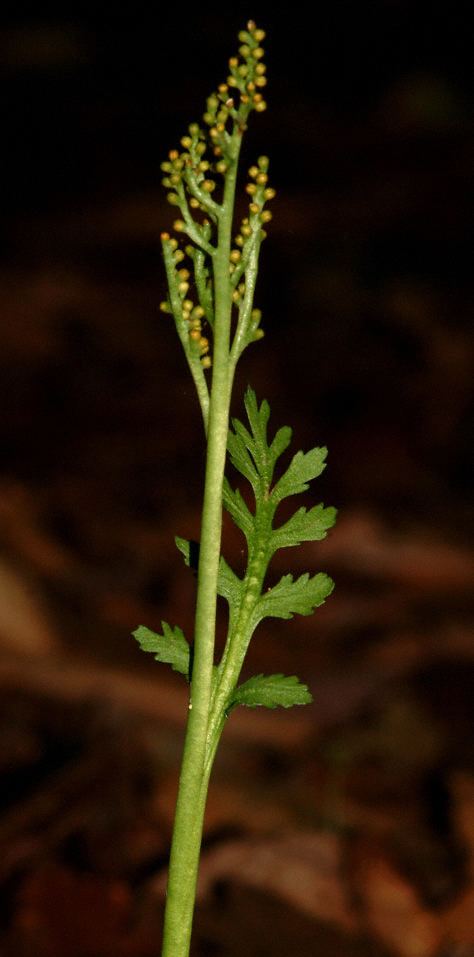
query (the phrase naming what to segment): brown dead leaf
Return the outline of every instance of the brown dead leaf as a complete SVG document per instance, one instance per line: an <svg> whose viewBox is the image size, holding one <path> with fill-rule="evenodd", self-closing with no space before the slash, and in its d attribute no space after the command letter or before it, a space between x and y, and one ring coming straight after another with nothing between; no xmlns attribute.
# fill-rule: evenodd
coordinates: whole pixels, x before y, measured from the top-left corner
<svg viewBox="0 0 474 957"><path fill-rule="evenodd" d="M437 954L443 938L443 931L440 920L422 906L414 889L395 870L389 862L380 856L375 855L365 859L358 875L359 892L362 898L368 929L374 936L401 957L433 957Z"/></svg>
<svg viewBox="0 0 474 957"><path fill-rule="evenodd" d="M464 773L458 773L453 778L451 786L454 797L454 802L456 826L463 841L469 856L470 870L471 876L474 882L474 776Z"/></svg>
<svg viewBox="0 0 474 957"><path fill-rule="evenodd" d="M442 923L445 930L445 935L450 944L460 948L474 948L474 886L471 886L461 897L442 917Z"/></svg>
<svg viewBox="0 0 474 957"><path fill-rule="evenodd" d="M58 650L59 643L42 598L37 587L3 559L0 563L0 646L11 649L18 654L41 656L51 654Z"/></svg>
<svg viewBox="0 0 474 957"><path fill-rule="evenodd" d="M335 925L347 932L355 932L357 928L348 897L341 876L341 845L336 835L311 832L287 832L284 836L259 840L240 840L220 844L203 854L198 889L198 897L201 901L207 897L217 881L228 880L272 894L318 921ZM165 875L160 875L154 886L155 891L162 895L165 889Z"/></svg>
<svg viewBox="0 0 474 957"><path fill-rule="evenodd" d="M466 890L454 904L443 915L443 922L448 940L456 945L474 948L474 776L463 773L459 773L454 776L451 786L454 797L454 812L457 830L464 844L468 857L468 867L470 883Z"/></svg>
<svg viewBox="0 0 474 957"><path fill-rule="evenodd" d="M45 957L62 957L65 953L73 957L86 957L100 953L103 957L130 954L134 952L127 947L127 926L131 912L131 893L127 883L118 880L108 881L93 875L79 875L59 865L47 865L31 875L24 883L19 896L13 931L27 946L35 944L35 952Z"/></svg>
<svg viewBox="0 0 474 957"><path fill-rule="evenodd" d="M253 831L268 832L273 829L291 827L292 819L291 811L277 793L274 799L269 798L268 793L249 797L248 787L240 787L235 783L216 778L210 789L206 806L206 832L210 833L219 829L232 827L243 828L248 832ZM154 802L154 810L160 821L164 821L171 830L174 818L177 794L178 775L176 771L161 777Z"/></svg>
<svg viewBox="0 0 474 957"><path fill-rule="evenodd" d="M461 546L446 543L434 537L428 527L417 534L398 536L394 534L376 517L367 513L355 512L351 514L346 512L328 538L318 545L318 554L351 570L357 568L360 573L376 580L382 579L428 592L436 590L437 594L471 589L474 581L474 559L472 553Z"/></svg>

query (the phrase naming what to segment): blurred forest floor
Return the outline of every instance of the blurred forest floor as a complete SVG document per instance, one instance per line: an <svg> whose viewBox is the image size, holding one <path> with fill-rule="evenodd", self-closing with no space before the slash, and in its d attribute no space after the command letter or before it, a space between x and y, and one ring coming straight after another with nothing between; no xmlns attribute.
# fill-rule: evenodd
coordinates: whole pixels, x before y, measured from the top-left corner
<svg viewBox="0 0 474 957"><path fill-rule="evenodd" d="M472 285L458 273L467 221L463 192L471 173L472 146L457 103L421 75L386 92L391 121L327 125L303 102L298 127L288 126L305 151L323 150L318 183L304 157L301 182L283 180L263 257L261 294L267 338L245 357L237 388L249 382L272 406L272 423L294 425L296 447L329 444L329 468L313 495L341 508L337 527L326 540L275 560L273 573L326 570L336 580L336 592L314 618L267 624L252 642L247 671L298 673L314 691L314 705L284 713L240 711L229 721L210 788L193 956L304 957L472 957L474 953L474 687L472 506L469 477L473 358L471 321ZM129 634L140 623L156 628L164 618L191 634L195 583L174 549L174 534L198 539L203 452L199 415L174 333L156 307L163 294L157 237L171 215L157 189L139 185L121 198L112 193L64 208L27 210L10 221L0 292L0 447L0 774L1 957L153 957L160 936L167 861L187 700L183 683L140 653ZM243 543L226 521L223 547L230 563L241 568Z"/></svg>

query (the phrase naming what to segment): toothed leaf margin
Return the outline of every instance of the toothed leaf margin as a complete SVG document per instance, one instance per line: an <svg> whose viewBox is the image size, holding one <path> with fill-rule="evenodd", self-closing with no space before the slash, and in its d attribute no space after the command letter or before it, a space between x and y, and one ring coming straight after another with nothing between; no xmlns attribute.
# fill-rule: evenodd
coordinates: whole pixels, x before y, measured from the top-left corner
<svg viewBox="0 0 474 957"><path fill-rule="evenodd" d="M140 626L132 633L139 644L142 651L153 653L156 660L165 663L170 664L173 670L185 676L189 682L190 676L190 666L191 658L189 645L181 629L177 626L172 627L162 620L163 634L159 634L144 626Z"/></svg>
<svg viewBox="0 0 474 957"><path fill-rule="evenodd" d="M244 705L248 707L256 707L261 706L273 709L277 707L289 708L295 705L303 705L311 703L313 699L308 687L295 676L286 676L282 674L276 674L268 676L261 674L252 677L237 688L233 694L229 710L238 705Z"/></svg>

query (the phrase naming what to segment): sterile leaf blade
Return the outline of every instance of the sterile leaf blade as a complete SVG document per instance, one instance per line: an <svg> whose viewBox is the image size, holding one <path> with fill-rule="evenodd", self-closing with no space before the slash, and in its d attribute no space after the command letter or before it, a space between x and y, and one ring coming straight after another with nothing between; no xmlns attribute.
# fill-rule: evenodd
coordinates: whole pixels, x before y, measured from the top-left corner
<svg viewBox="0 0 474 957"><path fill-rule="evenodd" d="M334 581L325 573L320 572L311 577L306 572L294 581L292 574L284 575L275 586L260 596L253 613L253 620L257 623L266 617L274 617L286 619L292 618L294 614L307 615L312 614L315 608L321 605L331 593L334 587Z"/></svg>
<svg viewBox="0 0 474 957"><path fill-rule="evenodd" d="M335 524L337 511L334 507L326 507L321 503L308 510L303 506L296 511L287 522L277 528L273 528L272 550L275 551L281 548L295 546L307 541L319 541L325 538L329 529Z"/></svg>
<svg viewBox="0 0 474 957"><path fill-rule="evenodd" d="M172 669L182 674L189 680L190 674L190 647L179 625L173 627L162 620L162 634L157 633L145 626L141 625L134 631L133 635L143 651L153 653L157 661L170 664Z"/></svg>
<svg viewBox="0 0 474 957"><path fill-rule="evenodd" d="M326 466L327 447L317 447L305 453L300 450L295 454L287 470L280 478L273 489L272 496L275 502L281 502L284 498L301 493L308 489L310 481L319 476Z"/></svg>
<svg viewBox="0 0 474 957"><path fill-rule="evenodd" d="M286 676L282 674L267 675L259 674L251 678L235 689L230 706L232 708L240 704L249 707L257 707L261 706L269 708L283 707L287 708L297 705L303 705L311 703L313 699L308 687L295 676Z"/></svg>

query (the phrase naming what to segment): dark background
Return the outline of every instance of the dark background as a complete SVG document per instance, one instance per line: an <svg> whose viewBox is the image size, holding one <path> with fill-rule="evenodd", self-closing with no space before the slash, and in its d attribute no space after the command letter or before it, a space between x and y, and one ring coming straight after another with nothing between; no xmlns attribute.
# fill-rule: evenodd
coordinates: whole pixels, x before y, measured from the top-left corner
<svg viewBox="0 0 474 957"><path fill-rule="evenodd" d="M0 826L4 883L3 954L141 955L155 953L186 700L179 681L139 653L128 633L141 622L157 628L162 617L192 632L194 584L173 548L174 534L198 538L204 448L198 408L171 321L157 310L165 290L158 235L175 217L161 189L159 164L204 108L205 98L226 75L226 62L249 15L267 30L268 112L252 116L241 170L263 152L270 156L274 219L262 251L257 299L267 336L244 355L238 374L233 410L238 413L247 381L271 403L274 425L291 424L299 447L328 444L330 465L307 502L323 500L341 510L338 526L326 542L284 555L274 572L326 569L336 580L336 592L314 618L266 624L254 639L247 671L295 671L311 684L316 704L291 713L235 715L216 773L202 864L209 886L197 927L195 954L288 953L384 953L465 956L474 943L472 886L474 787L472 737L472 389L472 43L464 7L394 2L314 5L313 9L196 7L48 7L32 13L10 4L2 8L3 203L0 347L0 661L4 824ZM293 898L271 875L291 868L291 841L301 832L317 844L302 878L296 851ZM226 523L225 554L239 565L242 544ZM335 871L324 911L320 853ZM268 873L254 865L269 848L276 857ZM249 846L249 860L236 869L231 853ZM405 935L393 915L405 900ZM107 916L90 928L90 907Z"/></svg>

